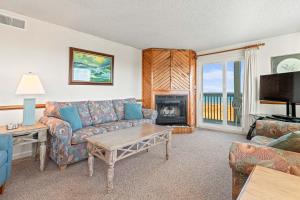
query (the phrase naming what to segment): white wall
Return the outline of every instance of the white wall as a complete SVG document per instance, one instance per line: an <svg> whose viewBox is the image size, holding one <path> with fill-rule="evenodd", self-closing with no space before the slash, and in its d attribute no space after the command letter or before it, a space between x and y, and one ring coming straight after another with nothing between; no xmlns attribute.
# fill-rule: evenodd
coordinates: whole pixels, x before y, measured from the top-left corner
<svg viewBox="0 0 300 200"><path fill-rule="evenodd" d="M0 24L0 105L7 105L22 104L23 97L15 94L17 85L22 75L28 72L33 72L39 75L45 89L46 94L37 97L37 103L43 103L48 100L63 101L90 100L110 99L115 98L132 97L141 98L141 50L70 29L16 14L8 11L0 10L0 12L8 15L26 20L26 30L23 30ZM69 55L69 47L75 47L114 55L114 86L106 86L68 85ZM22 122L22 111L0 111L0 124L5 124L11 122ZM42 110L38 110L36 118L41 116Z"/></svg>
<svg viewBox="0 0 300 200"><path fill-rule="evenodd" d="M263 39L257 41L253 41L245 43L242 43L210 50L202 51L198 52L198 54L216 51L226 49L244 46L244 45L264 42L266 45L260 48L258 56L258 64L259 72L258 70L259 75L267 74L271 74L271 57L285 55L289 54L300 53L300 33L295 33L293 34L285 35L271 38ZM285 114L285 105L272 105L260 104L258 107L258 113L269 114ZM223 54L219 54L210 56L200 57L198 59L198 63L201 63L201 61L207 61L215 59L219 56L220 57L227 56L225 53ZM229 53L230 56L243 54L242 50L237 52L233 52ZM297 116L300 117L300 107L297 105Z"/></svg>

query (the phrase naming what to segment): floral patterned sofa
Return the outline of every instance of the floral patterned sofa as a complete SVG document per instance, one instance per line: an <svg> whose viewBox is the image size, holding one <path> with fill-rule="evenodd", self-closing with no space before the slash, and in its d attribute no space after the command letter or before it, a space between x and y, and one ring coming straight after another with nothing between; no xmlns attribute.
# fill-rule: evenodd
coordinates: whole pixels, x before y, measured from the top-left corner
<svg viewBox="0 0 300 200"><path fill-rule="evenodd" d="M88 156L86 146L86 139L87 137L112 131L132 127L144 123L155 123L157 116L157 112L153 110L147 109L142 110L144 119L138 120L125 120L124 115L124 103L137 103L133 97L129 99L110 100L98 101L63 102L47 102L43 117L39 121L48 126L50 135L49 141L50 151L50 158L57 163L60 169L64 169L69 164L77 162L87 158ZM71 105L77 107L83 126L83 128L74 132L73 132L69 123L60 119L59 109L62 107Z"/></svg>
<svg viewBox="0 0 300 200"><path fill-rule="evenodd" d="M270 168L294 175L300 176L300 153L292 152L269 147L265 146L266 142L271 139L275 139L290 132L296 131L300 130L300 123L293 123L269 120L258 120L256 124L256 136L252 139L252 143L244 143L234 142L230 148L229 159L229 163L232 170L232 199L235 200L238 196L242 188L251 172L256 165L259 165L265 167Z"/></svg>

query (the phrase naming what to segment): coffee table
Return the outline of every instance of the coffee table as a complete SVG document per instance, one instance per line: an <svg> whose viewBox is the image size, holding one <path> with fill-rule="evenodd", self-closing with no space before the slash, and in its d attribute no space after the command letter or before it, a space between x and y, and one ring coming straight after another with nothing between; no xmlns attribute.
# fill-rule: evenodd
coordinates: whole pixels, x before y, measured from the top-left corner
<svg viewBox="0 0 300 200"><path fill-rule="evenodd" d="M104 161L108 165L107 176L107 186L108 192L111 192L113 188L114 166L115 162L142 151L147 150L151 147L162 143L166 143L166 159L168 160L170 152L171 146L171 140L172 128L157 125L149 124L143 124L143 125L111 132L104 134L94 136L87 138L87 147L89 156L88 159L89 176L93 175L94 156Z"/></svg>

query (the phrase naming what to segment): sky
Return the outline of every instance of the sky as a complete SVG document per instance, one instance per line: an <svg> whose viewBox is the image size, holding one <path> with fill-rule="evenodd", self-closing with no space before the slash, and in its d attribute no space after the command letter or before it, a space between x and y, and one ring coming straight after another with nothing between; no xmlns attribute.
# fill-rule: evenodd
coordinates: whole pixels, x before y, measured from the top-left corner
<svg viewBox="0 0 300 200"><path fill-rule="evenodd" d="M223 69L223 63L213 63L211 64L204 64L203 67L203 92L206 93L222 93L223 83L222 85L223 79L223 75L222 77ZM227 69L226 73L227 79L227 92L234 92L234 63L235 62L231 61L227 63ZM244 61L242 61L241 74L241 80L243 80L244 66ZM241 91L243 87L243 81L241 81Z"/></svg>

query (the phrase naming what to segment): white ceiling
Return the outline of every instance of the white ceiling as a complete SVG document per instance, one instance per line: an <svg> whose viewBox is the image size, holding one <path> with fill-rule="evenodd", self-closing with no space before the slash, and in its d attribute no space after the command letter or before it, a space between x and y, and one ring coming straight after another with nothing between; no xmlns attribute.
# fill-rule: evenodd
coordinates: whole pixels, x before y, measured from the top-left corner
<svg viewBox="0 0 300 200"><path fill-rule="evenodd" d="M89 33L104 38L142 49L151 47L178 48L188 48L196 50L203 50L244 42L300 31L300 0L0 0L0 8L12 11L35 18L71 28L79 31Z"/></svg>

